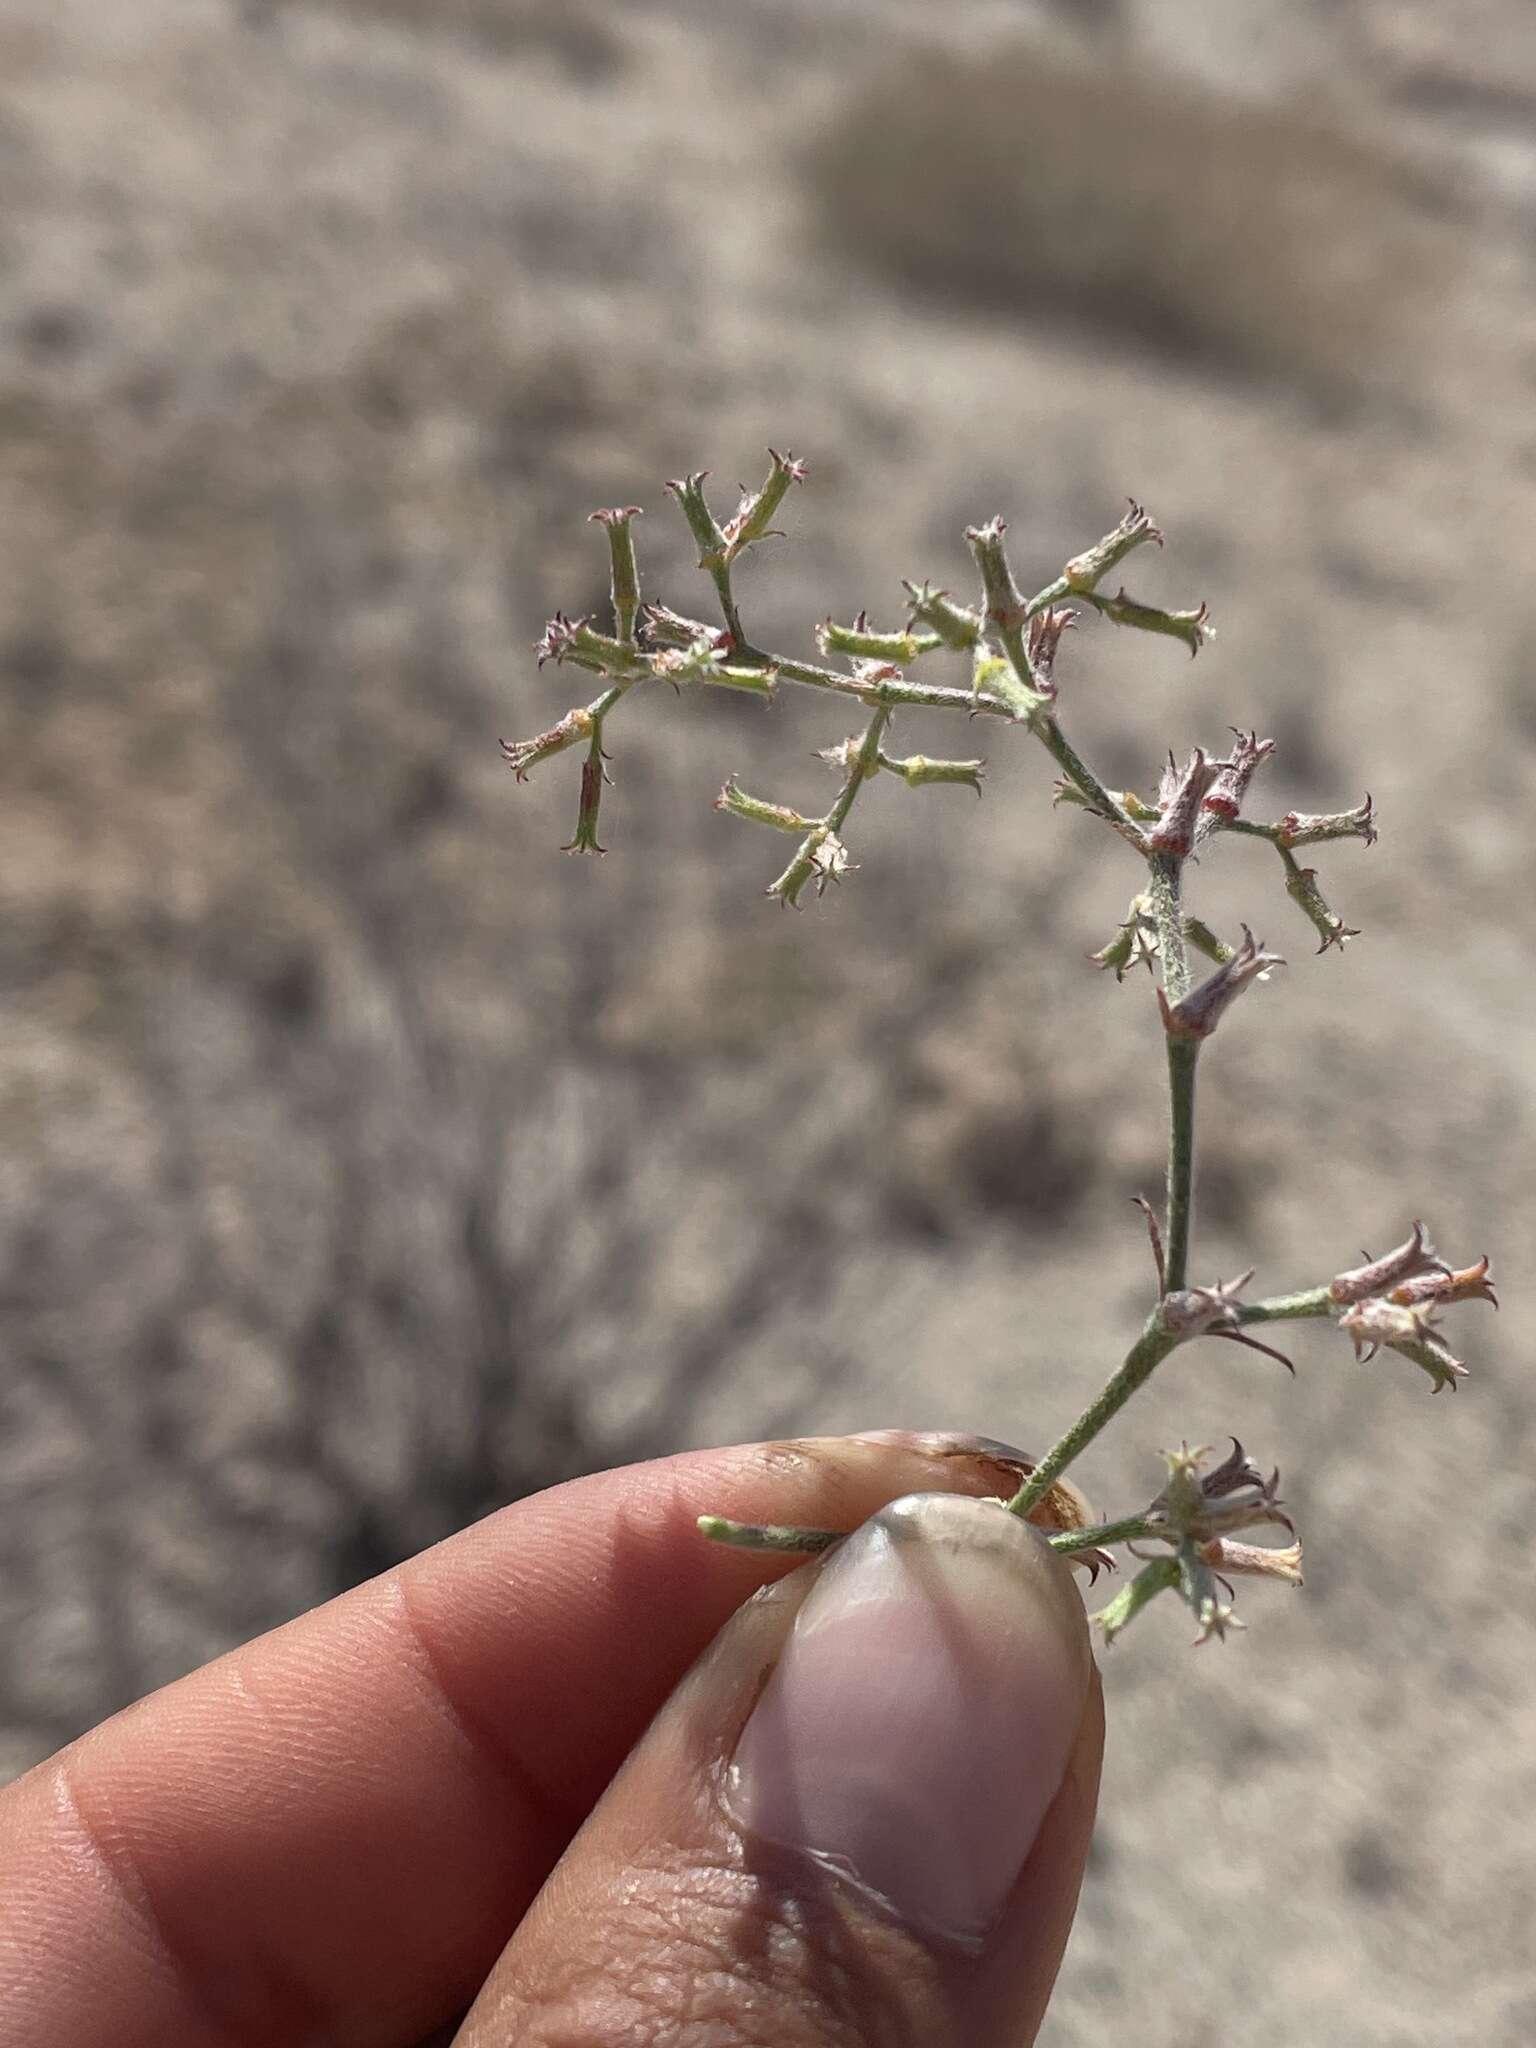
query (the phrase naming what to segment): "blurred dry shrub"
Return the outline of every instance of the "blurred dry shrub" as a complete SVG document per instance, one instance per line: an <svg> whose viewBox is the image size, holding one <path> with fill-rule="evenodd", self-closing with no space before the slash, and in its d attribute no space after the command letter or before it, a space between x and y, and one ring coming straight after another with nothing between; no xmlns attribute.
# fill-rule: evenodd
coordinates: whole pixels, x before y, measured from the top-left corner
<svg viewBox="0 0 1536 2048"><path fill-rule="evenodd" d="M1023 45L980 56L931 53L875 75L846 101L809 150L806 184L834 254L872 267L901 290L1091 327L1170 357L1332 392L1390 373L1429 310L1430 286L1442 291L1451 242L1442 196L1410 165L1358 132L1346 133L1299 109L1220 101L1163 75L1066 62Z"/></svg>

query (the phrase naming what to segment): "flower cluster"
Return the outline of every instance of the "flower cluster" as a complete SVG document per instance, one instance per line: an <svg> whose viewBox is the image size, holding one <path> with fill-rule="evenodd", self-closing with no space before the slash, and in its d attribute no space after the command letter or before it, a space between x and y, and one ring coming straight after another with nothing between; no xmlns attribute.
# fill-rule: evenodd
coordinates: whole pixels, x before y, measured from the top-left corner
<svg viewBox="0 0 1536 2048"><path fill-rule="evenodd" d="M1486 1255L1476 1265L1459 1271L1446 1264L1429 1246L1422 1222L1415 1222L1408 1240L1383 1257L1335 1277L1329 1290L1332 1301L1342 1307L1338 1325L1352 1338L1357 1359L1371 1360L1384 1348L1410 1359L1429 1375L1434 1393L1466 1376L1467 1368L1452 1352L1439 1328L1438 1311L1459 1301L1482 1300L1498 1306Z"/></svg>
<svg viewBox="0 0 1536 2048"><path fill-rule="evenodd" d="M733 574L745 552L774 536L780 507L807 474L797 458L771 450L769 474L722 525L710 508L703 470L670 482L721 614L715 625L641 597L631 505L593 513L610 549L612 631L556 611L536 647L538 658L597 676L601 693L529 740L501 743L516 779L568 749L584 746L577 827L568 850L602 854L597 821L607 779L609 721L647 681L771 695L791 683L860 705L863 728L819 752L838 783L831 803L792 804L751 794L731 775L715 800L722 814L793 837L795 850L766 893L787 906L850 875L849 818L871 784L981 789L985 760L896 753L890 743L893 721L909 709L949 710L1023 732L1047 750L1059 773L1054 796L1108 827L1141 866L1126 917L1093 959L1123 981L1140 965L1153 977L1169 1090L1169 1164L1161 1216L1144 1200L1158 1283L1141 1332L1100 1394L1040 1459L1018 1460L1009 1511L1041 1522L1056 1549L1100 1570L1116 1544L1157 1546L1098 1619L1110 1640L1158 1593L1174 1590L1196 1615L1201 1641L1233 1628L1230 1579L1259 1575L1299 1584L1300 1549L1276 1488L1237 1445L1220 1464L1188 1446L1167 1454L1168 1481L1144 1512L1099 1524L1062 1475L1170 1354L1195 1341L1218 1338L1294 1364L1255 1331L1283 1321L1331 1319L1364 1361L1395 1353L1422 1369L1436 1392L1466 1375L1442 1331L1442 1313L1465 1300L1496 1301L1486 1259L1459 1271L1438 1257L1419 1223L1395 1250L1298 1292L1246 1300L1253 1274L1203 1287L1189 1281L1194 1192L1194 1081L1199 1059L1240 996L1285 963L1244 925L1225 939L1186 905L1186 874L1224 841L1261 840L1280 861L1283 892L1329 953L1361 935L1332 906L1296 850L1342 840L1376 843L1373 799L1334 814L1288 812L1270 823L1247 815L1254 785L1276 742L1234 727L1226 751L1169 752L1154 794L1107 788L1068 738L1061 719L1072 708L1063 659L1069 631L1085 613L1201 651L1213 637L1206 604L1165 610L1103 584L1136 550L1165 538L1141 505L1029 595L1008 554L1006 521L996 516L964 532L981 588L969 604L930 581L904 582L905 616L882 628L861 608L846 625L827 617L815 630L818 662L758 648L742 620ZM740 1525L705 1516L706 1532L718 1540L814 1553L837 1541L839 1531ZM1287 1547L1252 1545L1241 1532L1277 1524L1293 1539ZM922 663L948 664L948 677L917 679ZM1201 979L1191 969L1192 953L1212 964Z"/></svg>
<svg viewBox="0 0 1536 2048"><path fill-rule="evenodd" d="M1186 1444L1164 1454L1168 1481L1141 1518L1140 1538L1168 1545L1168 1551L1150 1560L1098 1617L1106 1642L1111 1642L1157 1591L1175 1589L1197 1618L1199 1643L1241 1627L1231 1604L1233 1576L1267 1576L1297 1587L1301 1584L1302 1549L1279 1495L1279 1471L1264 1475L1234 1437L1230 1456L1207 1471L1211 1447L1192 1449ZM1281 1526L1293 1539L1286 1547L1239 1542L1238 1532L1266 1525Z"/></svg>

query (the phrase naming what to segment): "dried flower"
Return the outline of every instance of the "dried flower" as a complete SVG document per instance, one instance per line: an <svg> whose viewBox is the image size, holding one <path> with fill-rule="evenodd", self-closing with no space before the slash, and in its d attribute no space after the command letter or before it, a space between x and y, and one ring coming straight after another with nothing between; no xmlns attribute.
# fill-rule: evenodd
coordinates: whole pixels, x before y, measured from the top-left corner
<svg viewBox="0 0 1536 2048"><path fill-rule="evenodd" d="M679 688L685 683L703 682L715 679L719 667L721 648L715 637L703 637L688 648L662 648L651 657L651 667L657 678Z"/></svg>
<svg viewBox="0 0 1536 2048"><path fill-rule="evenodd" d="M1333 814L1304 814L1293 811L1286 814L1277 827L1278 843L1285 848L1332 839L1358 837L1368 846L1374 844L1378 836L1372 798L1367 792L1362 804L1349 811Z"/></svg>
<svg viewBox="0 0 1536 2048"><path fill-rule="evenodd" d="M1339 1319L1339 1327L1351 1337L1357 1359L1368 1363L1374 1359L1384 1345L1416 1340L1422 1332L1421 1311L1392 1303L1382 1297L1367 1297L1354 1302Z"/></svg>
<svg viewBox="0 0 1536 2048"><path fill-rule="evenodd" d="M1258 740L1255 732L1244 733L1233 727L1236 744L1227 759L1216 764L1215 777L1204 799L1204 809L1216 818L1229 821L1239 815L1250 782L1258 767L1275 749L1274 739Z"/></svg>
<svg viewBox="0 0 1536 2048"><path fill-rule="evenodd" d="M828 883L840 880L845 873L854 870L846 847L835 833L829 831L819 840L813 856L818 895L823 893Z"/></svg>
<svg viewBox="0 0 1536 2048"><path fill-rule="evenodd" d="M813 883L819 898L831 882L840 882L844 874L855 870L845 846L836 832L824 823L815 823L787 869L769 885L765 893L778 899L783 905L798 906L799 895L807 883Z"/></svg>
<svg viewBox="0 0 1536 2048"><path fill-rule="evenodd" d="M1430 1375L1434 1393L1466 1376L1467 1367L1455 1356L1439 1333L1434 1320L1434 1305L1426 1302L1407 1307L1377 1296L1355 1302L1339 1319L1339 1327L1351 1337L1357 1358L1369 1363L1384 1347L1409 1359Z"/></svg>
<svg viewBox="0 0 1536 2048"><path fill-rule="evenodd" d="M1186 857L1193 849L1201 806L1217 774L1217 766L1209 761L1203 750L1196 748L1183 769L1179 769L1171 752L1159 789L1160 820L1148 836L1148 845L1154 852Z"/></svg>
<svg viewBox="0 0 1536 2048"><path fill-rule="evenodd" d="M1054 663L1062 634L1075 625L1077 614L1068 608L1048 608L1030 616L1026 632L1025 645L1031 680L1042 695L1054 697L1056 689L1053 677Z"/></svg>
<svg viewBox="0 0 1536 2048"><path fill-rule="evenodd" d="M731 652L733 641L729 632L686 617L661 604L648 602L641 608L641 635L647 644L654 647L688 649L705 642L710 643L719 656Z"/></svg>
<svg viewBox="0 0 1536 2048"><path fill-rule="evenodd" d="M1150 1506L1147 1519L1180 1538L1188 1537L1203 1542L1257 1526L1278 1524L1294 1535L1294 1524L1284 1510L1278 1494L1278 1469L1265 1476L1235 1437L1231 1454L1210 1472L1204 1469L1212 1447L1192 1448L1186 1444L1163 1454L1169 1470L1168 1482Z"/></svg>
<svg viewBox="0 0 1536 2048"><path fill-rule="evenodd" d="M1303 1550L1299 1540L1287 1546L1261 1546L1239 1542L1229 1538L1215 1538L1198 1545L1200 1558L1219 1576L1242 1575L1274 1577L1298 1587L1303 1583L1302 1572Z"/></svg>
<svg viewBox="0 0 1536 2048"><path fill-rule="evenodd" d="M1443 1268L1418 1274L1390 1290L1387 1297L1392 1303L1410 1306L1425 1302L1441 1306L1468 1300L1483 1300L1498 1308L1498 1301L1491 1276L1489 1259L1485 1254L1476 1265L1456 1272Z"/></svg>
<svg viewBox="0 0 1536 2048"><path fill-rule="evenodd" d="M558 609L547 623L542 636L535 646L539 668L543 667L545 662L552 659L558 664L568 658L574 648L578 632L585 620L571 620Z"/></svg>
<svg viewBox="0 0 1536 2048"><path fill-rule="evenodd" d="M1216 1332L1237 1327L1236 1310L1242 1290L1254 1276L1252 1268L1234 1280L1208 1287L1177 1290L1163 1295L1159 1305L1159 1316L1163 1330L1181 1343Z"/></svg>
<svg viewBox="0 0 1536 2048"><path fill-rule="evenodd" d="M552 728L527 740L512 743L502 738L499 745L517 780L524 781L534 766L592 735L595 722L590 711L583 707L574 707Z"/></svg>
<svg viewBox="0 0 1536 2048"><path fill-rule="evenodd" d="M602 789L608 780L596 741L582 766L577 826L571 840L561 849L572 854L587 852L603 857L607 849L598 842L597 836Z"/></svg>
<svg viewBox="0 0 1536 2048"><path fill-rule="evenodd" d="M1233 1001L1252 981L1264 978L1272 968L1286 964L1283 958L1267 951L1244 924L1242 944L1225 963L1178 1002L1170 1005L1163 990L1157 991L1165 1028L1169 1036L1200 1039L1210 1036Z"/></svg>
<svg viewBox="0 0 1536 2048"><path fill-rule="evenodd" d="M558 664L570 661L593 672L632 677L645 672L638 648L632 642L601 633L585 618L572 620L557 611L546 626L544 634L535 645L539 668L550 658Z"/></svg>
<svg viewBox="0 0 1536 2048"><path fill-rule="evenodd" d="M1342 1304L1359 1302L1370 1296L1385 1294L1400 1283L1425 1272L1448 1275L1450 1270L1429 1245L1423 1221L1415 1220L1408 1239L1392 1251L1358 1268L1339 1274L1330 1283L1329 1292L1333 1301Z"/></svg>

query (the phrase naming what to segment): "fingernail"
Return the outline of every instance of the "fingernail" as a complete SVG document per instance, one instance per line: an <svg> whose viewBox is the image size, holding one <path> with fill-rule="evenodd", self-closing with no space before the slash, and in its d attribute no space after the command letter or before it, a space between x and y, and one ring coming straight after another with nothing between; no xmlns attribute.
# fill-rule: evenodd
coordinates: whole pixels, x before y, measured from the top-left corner
<svg viewBox="0 0 1536 2048"><path fill-rule="evenodd" d="M857 1432L853 1440L872 1444L907 1449L937 1457L982 1456L1014 1467L1032 1463L1028 1454L999 1440L963 1432L941 1431L916 1431L888 1428Z"/></svg>
<svg viewBox="0 0 1536 2048"><path fill-rule="evenodd" d="M1064 1776L1084 1708L1091 1666L1084 1613L1064 1568L1037 1532L993 1503L947 1494L919 1494L888 1505L828 1557L793 1623L785 1648L743 1731L727 1778L726 1804L741 1829L851 1880L916 1929L974 1945L997 1919Z"/></svg>
<svg viewBox="0 0 1536 2048"><path fill-rule="evenodd" d="M1023 1478L1035 1469L1031 1455L997 1439L958 1431L916 1431L887 1428L856 1433L855 1441L883 1448L893 1448L918 1454L928 1459L971 1467L986 1475L989 1490L1006 1498L1014 1494Z"/></svg>

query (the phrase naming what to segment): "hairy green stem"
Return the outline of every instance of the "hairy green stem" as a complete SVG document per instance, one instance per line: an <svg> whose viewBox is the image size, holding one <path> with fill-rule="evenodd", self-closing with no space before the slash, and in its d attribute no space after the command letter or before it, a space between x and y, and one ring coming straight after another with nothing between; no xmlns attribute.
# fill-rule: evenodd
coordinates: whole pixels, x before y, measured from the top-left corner
<svg viewBox="0 0 1536 2048"><path fill-rule="evenodd" d="M1164 1291L1177 1291L1187 1285L1190 1233L1192 1227L1195 1085L1200 1040L1168 1036L1167 1055L1170 1090L1170 1131L1164 1240L1165 1252Z"/></svg>
<svg viewBox="0 0 1536 2048"><path fill-rule="evenodd" d="M1173 855L1155 854L1150 861L1150 886L1148 892L1157 932L1164 987L1170 1003L1176 1002L1189 992L1192 976L1188 961L1181 897L1182 889L1182 859Z"/></svg>
<svg viewBox="0 0 1536 2048"><path fill-rule="evenodd" d="M1233 957L1234 949L1219 938L1203 920L1191 915L1186 915L1183 920L1183 929L1187 943L1219 966Z"/></svg>
<svg viewBox="0 0 1536 2048"><path fill-rule="evenodd" d="M1069 578L1064 574L1054 579L1028 600L1024 609L1026 618L1031 618L1048 607L1081 594L1073 585Z"/></svg>
<svg viewBox="0 0 1536 2048"><path fill-rule="evenodd" d="M1164 1293L1173 1293L1186 1287L1192 1212L1195 1084L1199 1040L1168 1034L1167 1051L1170 1087L1170 1133L1164 1242ZM1054 1482L1140 1388L1177 1343L1155 1310L1122 1366L1097 1397L1061 1437L1008 1505L1013 1513L1027 1515ZM1149 897L1158 938L1165 993L1172 1003L1182 999L1191 985L1181 899L1182 859L1161 853L1152 857Z"/></svg>
<svg viewBox="0 0 1536 2048"><path fill-rule="evenodd" d="M737 666L760 665L766 673L782 680L824 690L888 708L928 708L996 716L1016 723L1016 710L1000 696L987 692L942 685L927 685L894 678L874 682L807 662L773 655L755 647L743 646L732 657Z"/></svg>
<svg viewBox="0 0 1536 2048"><path fill-rule="evenodd" d="M1057 1441L1007 1505L1011 1512L1025 1518L1079 1454L1095 1439L1176 1345L1177 1339L1165 1329L1160 1316L1155 1310L1123 1363L1096 1398Z"/></svg>
<svg viewBox="0 0 1536 2048"><path fill-rule="evenodd" d="M1051 1547L1060 1554L1071 1555L1083 1550L1143 1539L1165 1532L1154 1528L1147 1515L1134 1515L1086 1529L1057 1532L1047 1539Z"/></svg>
<svg viewBox="0 0 1536 2048"><path fill-rule="evenodd" d="M745 636L732 588L730 569L728 565L711 563L709 567L727 628L737 649L745 645Z"/></svg>
<svg viewBox="0 0 1536 2048"><path fill-rule="evenodd" d="M829 832L840 833L860 787L877 773L881 740L891 717L891 708L883 706L875 712L866 731L858 753L837 799L823 821Z"/></svg>
<svg viewBox="0 0 1536 2048"><path fill-rule="evenodd" d="M1053 715L1043 713L1031 722L1033 729L1071 782L1089 801L1092 808L1139 841L1139 834L1121 805L1102 784L1067 741Z"/></svg>
<svg viewBox="0 0 1536 2048"><path fill-rule="evenodd" d="M1237 1305L1236 1314L1239 1325L1258 1324L1282 1320L1316 1318L1335 1314L1341 1305L1333 1299L1329 1286L1324 1285L1255 1303Z"/></svg>
<svg viewBox="0 0 1536 2048"><path fill-rule="evenodd" d="M848 774L833 805L823 818L816 821L786 870L770 885L768 893L787 903L796 905L800 891L816 872L824 849L837 853L839 835L861 786L879 772L880 743L892 715L889 706L877 707L848 767ZM822 887L841 870L837 864L823 864L818 887Z"/></svg>

